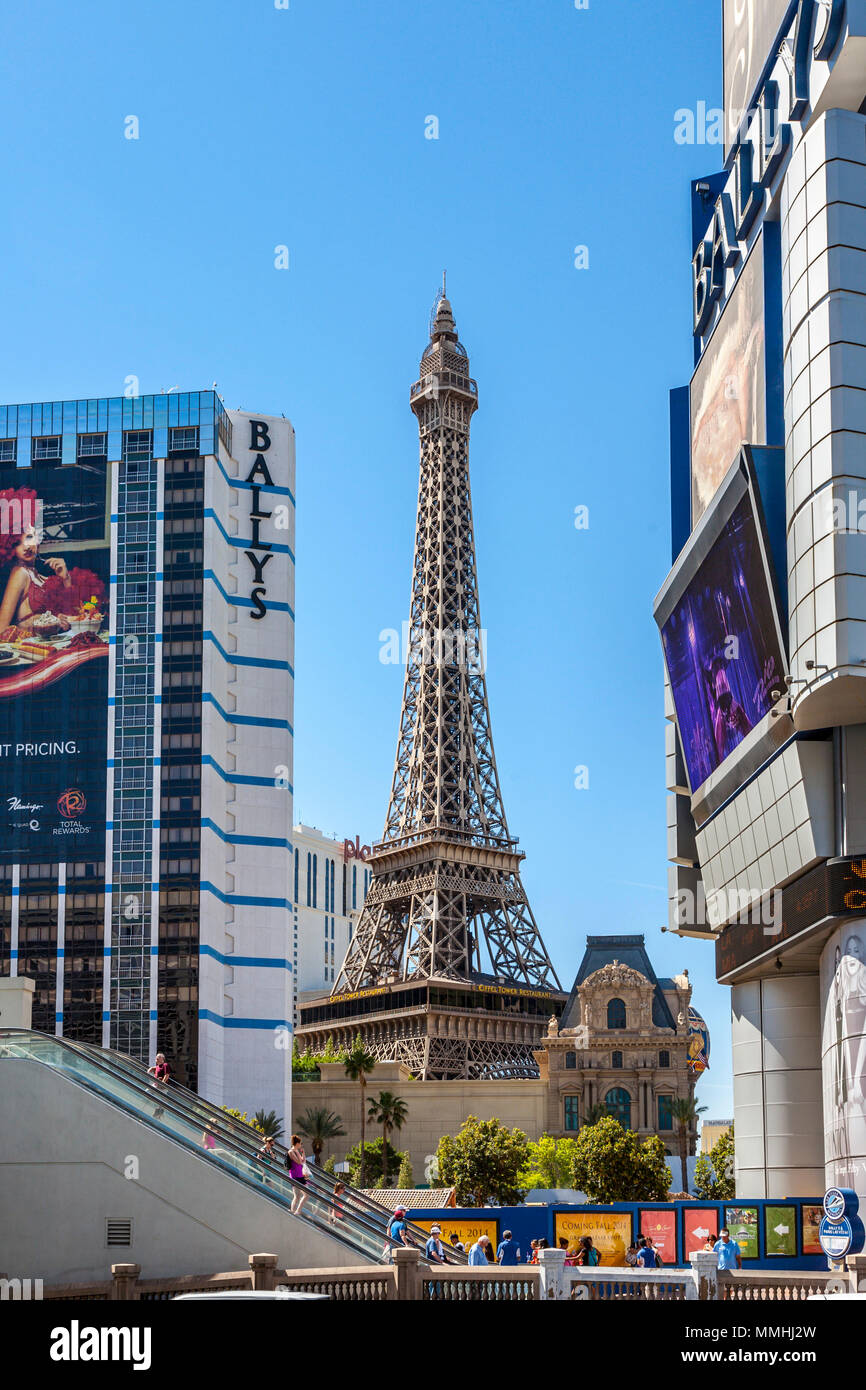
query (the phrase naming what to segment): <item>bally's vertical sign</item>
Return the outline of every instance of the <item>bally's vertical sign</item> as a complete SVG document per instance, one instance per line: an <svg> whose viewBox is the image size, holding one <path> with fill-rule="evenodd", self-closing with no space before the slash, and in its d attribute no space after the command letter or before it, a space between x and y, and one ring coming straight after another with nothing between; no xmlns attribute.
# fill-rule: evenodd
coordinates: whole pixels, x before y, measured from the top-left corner
<svg viewBox="0 0 866 1390"><path fill-rule="evenodd" d="M290 507L281 497L288 492L283 475L286 470L286 442L281 437L283 432L290 433L288 422L281 420L241 417L241 422L247 431L248 464L242 475L249 487L248 514L250 542L244 553L247 561L247 592L251 601L251 620L260 621L266 617L277 582L276 573L277 567L270 569L276 549L284 549L266 537L276 532L290 533L291 525Z"/></svg>

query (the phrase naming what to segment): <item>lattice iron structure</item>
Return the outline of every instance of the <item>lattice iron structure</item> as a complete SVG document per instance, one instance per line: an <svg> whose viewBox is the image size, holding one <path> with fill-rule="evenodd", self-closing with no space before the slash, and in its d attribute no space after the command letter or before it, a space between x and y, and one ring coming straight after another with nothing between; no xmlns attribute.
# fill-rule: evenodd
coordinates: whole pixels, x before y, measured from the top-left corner
<svg viewBox="0 0 866 1390"><path fill-rule="evenodd" d="M552 1013L559 1014L565 998L541 938L519 875L523 856L508 831L492 741L485 673L486 646L480 618L469 470L469 426L479 401L444 286L410 401L420 432L420 473L405 681L393 782L383 836L368 862L374 878L332 996L301 1007L300 1041L316 1049L328 1037L346 1044L359 1032L377 1058L402 1061L421 1079L537 1076L533 1052Z"/></svg>

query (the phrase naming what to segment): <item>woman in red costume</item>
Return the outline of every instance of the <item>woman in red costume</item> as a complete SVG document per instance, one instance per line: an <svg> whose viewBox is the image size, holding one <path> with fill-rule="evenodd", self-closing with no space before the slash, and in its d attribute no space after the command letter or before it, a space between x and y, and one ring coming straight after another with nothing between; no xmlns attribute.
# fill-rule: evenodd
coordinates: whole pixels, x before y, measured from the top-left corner
<svg viewBox="0 0 866 1390"><path fill-rule="evenodd" d="M84 603L94 600L100 604L106 587L96 574L86 569L68 569L65 559L55 556L43 558L38 554L41 536L36 524L27 524L36 514L36 493L27 488L0 490L0 501L6 502L1 513L7 522L0 539L0 633L11 626L37 632L66 631L70 628L69 617L77 615ZM45 618L55 618L55 623L45 622Z"/></svg>

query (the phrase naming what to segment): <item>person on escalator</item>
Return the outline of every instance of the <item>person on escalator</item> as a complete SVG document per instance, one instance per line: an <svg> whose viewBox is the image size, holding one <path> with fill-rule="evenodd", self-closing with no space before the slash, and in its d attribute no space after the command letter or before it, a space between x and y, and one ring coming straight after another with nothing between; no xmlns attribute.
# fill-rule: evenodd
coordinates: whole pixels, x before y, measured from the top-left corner
<svg viewBox="0 0 866 1390"><path fill-rule="evenodd" d="M306 1186L309 1174L304 1147L299 1135L293 1133L291 1147L287 1150L286 1161L290 1180L297 1186L292 1198L291 1214L299 1214L307 1198Z"/></svg>
<svg viewBox="0 0 866 1390"><path fill-rule="evenodd" d="M158 1089L169 1084L171 1079L171 1069L163 1053L157 1053L154 1065L148 1069L148 1075L154 1076L154 1086ZM164 1111L162 1106L158 1105L154 1113L154 1119L162 1118Z"/></svg>

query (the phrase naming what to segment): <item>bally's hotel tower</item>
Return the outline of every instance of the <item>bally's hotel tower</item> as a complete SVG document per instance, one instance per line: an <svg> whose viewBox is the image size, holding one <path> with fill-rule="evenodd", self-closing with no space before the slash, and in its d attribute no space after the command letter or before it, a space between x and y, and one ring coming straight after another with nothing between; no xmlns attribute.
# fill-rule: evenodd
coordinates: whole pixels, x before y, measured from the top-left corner
<svg viewBox="0 0 866 1390"><path fill-rule="evenodd" d="M150 1059L163 1050L179 1079L216 1102L290 1114L292 998L291 934L295 473L293 428L285 418L226 410L214 390L0 407L0 949L0 975L28 975L35 983L33 1027Z"/></svg>

